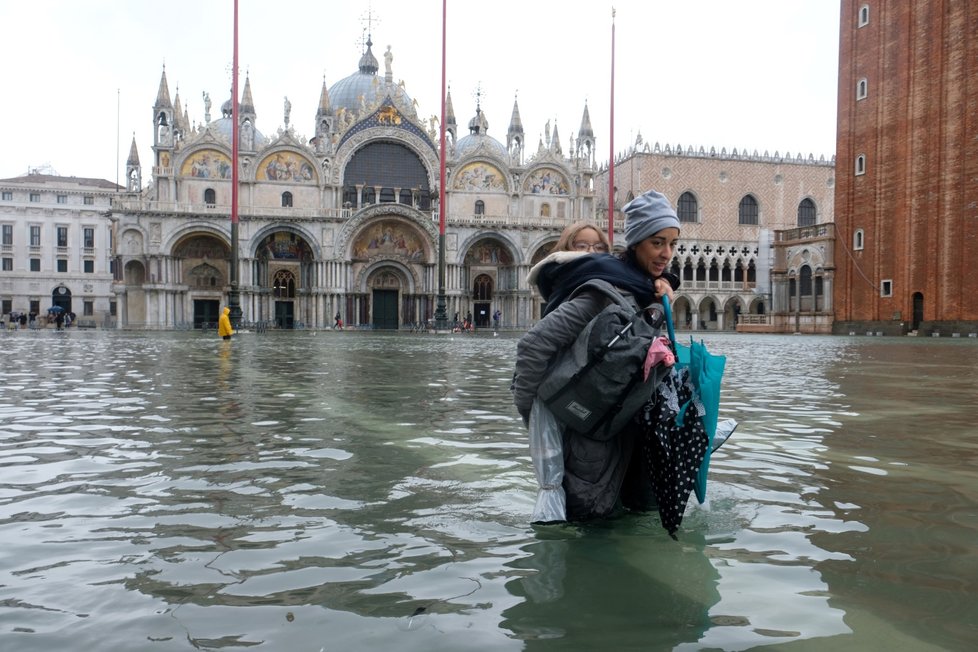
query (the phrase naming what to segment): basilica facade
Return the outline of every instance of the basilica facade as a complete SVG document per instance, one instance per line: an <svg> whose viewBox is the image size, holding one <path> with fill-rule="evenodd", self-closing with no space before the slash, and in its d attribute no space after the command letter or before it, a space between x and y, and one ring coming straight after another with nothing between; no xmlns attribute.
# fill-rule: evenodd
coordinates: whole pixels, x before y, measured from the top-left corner
<svg viewBox="0 0 978 652"><path fill-rule="evenodd" d="M251 80L245 79L239 110L238 278L242 319L283 328L329 326L338 314L348 326L387 329L424 325L433 318L439 286L439 124L421 118L402 81L394 82L389 55L382 74L369 40L356 73L323 88L309 139L299 134L287 99L281 125L264 134L252 99ZM539 317L539 304L524 282L530 266L548 253L564 225L594 216L594 139L586 105L578 133L564 147L555 127L529 152L516 101L503 142L489 135L489 123L477 102L467 128L457 125L449 93L447 111L445 290L448 317L471 315L476 326L489 326L492 313L499 309L503 327L525 327ZM204 122L193 129L177 95L172 102L164 69L153 111L154 144L150 169L143 169L134 141L127 164L127 193L114 200L111 218L115 235L119 327L162 329L213 322L227 300L231 273L231 203L232 107L229 99L213 117L206 97Z"/></svg>

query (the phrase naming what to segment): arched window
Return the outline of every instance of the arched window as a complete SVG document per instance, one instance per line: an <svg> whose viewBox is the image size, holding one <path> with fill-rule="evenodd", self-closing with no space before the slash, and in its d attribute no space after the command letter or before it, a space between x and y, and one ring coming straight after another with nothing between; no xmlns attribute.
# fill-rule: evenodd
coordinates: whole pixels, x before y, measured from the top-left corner
<svg viewBox="0 0 978 652"><path fill-rule="evenodd" d="M295 276L290 270L278 270L275 274L273 281L273 296L277 298L294 298L296 289L295 284Z"/></svg>
<svg viewBox="0 0 978 652"><path fill-rule="evenodd" d="M856 157L855 164L855 175L861 175L865 174L866 170L866 156L863 154L861 154Z"/></svg>
<svg viewBox="0 0 978 652"><path fill-rule="evenodd" d="M698 208L697 201L694 195L689 192L684 192L679 199L677 207L677 214L680 222L687 222L694 223L698 221Z"/></svg>
<svg viewBox="0 0 978 652"><path fill-rule="evenodd" d="M858 27L862 27L866 26L869 22L870 8L868 4L864 4L859 8L858 21Z"/></svg>
<svg viewBox="0 0 978 652"><path fill-rule="evenodd" d="M376 196L375 190L372 186L368 186L363 188L361 195L361 205L365 206L369 204L374 204Z"/></svg>
<svg viewBox="0 0 978 652"><path fill-rule="evenodd" d="M816 208L814 203L811 199L807 198L801 201L798 207L798 226L803 227L814 226L816 223Z"/></svg>
<svg viewBox="0 0 978 652"><path fill-rule="evenodd" d="M216 204L216 194L215 190L211 188L207 188L204 192L204 200L205 204L209 207L214 207Z"/></svg>
<svg viewBox="0 0 978 652"><path fill-rule="evenodd" d="M682 279L688 281L692 281L694 278L694 269L692 264L690 260L687 260L683 267L683 274Z"/></svg>
<svg viewBox="0 0 978 652"><path fill-rule="evenodd" d="M739 209L739 225L759 225L759 213L757 201L752 195L745 195L740 202Z"/></svg>
<svg viewBox="0 0 978 652"><path fill-rule="evenodd" d="M475 215L485 215L485 206L484 201L480 200L475 201L474 211Z"/></svg>
<svg viewBox="0 0 978 652"><path fill-rule="evenodd" d="M696 281L707 281L707 271L705 263L701 258L697 264L696 271Z"/></svg>
<svg viewBox="0 0 978 652"><path fill-rule="evenodd" d="M293 196L291 192L286 191L282 193L281 198L281 203L282 207L293 207Z"/></svg>
<svg viewBox="0 0 978 652"><path fill-rule="evenodd" d="M491 276L482 273L481 275L477 276L474 282L473 293L473 297L475 301L491 301L493 294L493 282Z"/></svg>
<svg viewBox="0 0 978 652"><path fill-rule="evenodd" d="M858 229L854 232L853 239L853 250L862 250L864 247L864 233L863 229Z"/></svg>
<svg viewBox="0 0 978 652"><path fill-rule="evenodd" d="M857 81L856 98L858 100L865 99L868 95L868 81L866 78L862 78Z"/></svg>
<svg viewBox="0 0 978 652"><path fill-rule="evenodd" d="M799 291L801 296L810 296L812 293L812 271L810 266L804 264L799 271Z"/></svg>
<svg viewBox="0 0 978 652"><path fill-rule="evenodd" d="M710 264L709 271L709 281L715 282L719 280L719 268L716 259L713 259Z"/></svg>
<svg viewBox="0 0 978 652"><path fill-rule="evenodd" d="M551 213L551 208L549 203L542 203L540 210L540 217L550 217Z"/></svg>

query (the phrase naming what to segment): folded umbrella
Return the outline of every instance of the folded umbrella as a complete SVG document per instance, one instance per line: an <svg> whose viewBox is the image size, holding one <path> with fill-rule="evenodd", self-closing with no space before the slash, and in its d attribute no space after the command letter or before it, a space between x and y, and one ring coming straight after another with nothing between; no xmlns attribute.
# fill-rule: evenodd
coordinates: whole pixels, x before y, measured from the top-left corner
<svg viewBox="0 0 978 652"><path fill-rule="evenodd" d="M662 298L670 340L675 347L678 361L676 367L689 369L691 382L704 408L703 424L710 444L707 448L696 477L695 492L699 502L703 503L706 498L706 484L711 454L718 446L713 445L716 436L719 411L721 382L726 360L725 356L710 354L702 341L698 342L691 340L689 347L676 342L670 303L667 296ZM735 423L729 428L728 433L736 427Z"/></svg>

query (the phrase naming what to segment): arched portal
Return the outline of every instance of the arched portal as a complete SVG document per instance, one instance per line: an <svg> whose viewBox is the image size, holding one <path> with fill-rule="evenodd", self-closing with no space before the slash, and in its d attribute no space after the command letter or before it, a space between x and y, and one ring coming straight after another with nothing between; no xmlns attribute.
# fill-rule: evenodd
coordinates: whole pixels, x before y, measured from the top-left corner
<svg viewBox="0 0 978 652"><path fill-rule="evenodd" d="M473 306L475 326L488 328L490 324L491 309L494 289L494 282L492 277L487 274L480 274L473 280Z"/></svg>
<svg viewBox="0 0 978 652"><path fill-rule="evenodd" d="M496 295L503 289L516 287L514 258L507 242L500 238L489 235L476 240L467 250L464 259L464 263L469 279L470 305L459 306L460 312L467 317L471 314L473 324L477 327L489 328L492 313L498 308L504 312L512 306L501 306Z"/></svg>
<svg viewBox="0 0 978 652"><path fill-rule="evenodd" d="M284 329L296 328L296 322L308 321L304 313L313 314L308 293L315 284L314 254L312 248L302 235L289 231L276 231L266 236L256 248L253 272L253 284L262 289L263 301L261 315L271 315L277 328Z"/></svg>
<svg viewBox="0 0 978 652"><path fill-rule="evenodd" d="M64 314L67 314L71 312L71 292L69 288L62 284L60 284L52 290L51 308L58 309Z"/></svg>
<svg viewBox="0 0 978 652"><path fill-rule="evenodd" d="M189 290L189 299L192 303L193 324L195 328L210 327L215 326L219 317L222 299L229 276L230 247L220 238L212 234L196 233L180 240L173 249L173 256L181 261L182 282ZM130 298L130 318L134 307Z"/></svg>
<svg viewBox="0 0 978 652"><path fill-rule="evenodd" d="M400 324L399 303L403 288L407 287L407 282L402 276L400 270L390 266L383 266L372 272L367 278L367 285L370 296L371 316L372 327L376 330L397 330Z"/></svg>

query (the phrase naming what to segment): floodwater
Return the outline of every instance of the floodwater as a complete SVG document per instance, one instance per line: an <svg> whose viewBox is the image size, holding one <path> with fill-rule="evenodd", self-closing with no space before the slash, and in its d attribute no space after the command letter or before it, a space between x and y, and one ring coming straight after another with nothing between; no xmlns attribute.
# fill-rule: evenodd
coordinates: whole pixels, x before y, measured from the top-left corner
<svg viewBox="0 0 978 652"><path fill-rule="evenodd" d="M707 504L690 504L676 542L662 531L656 514L631 515L591 526L529 526L536 488L525 435L508 390L517 335L420 335L335 332L243 333L227 344L211 333L19 332L0 334L0 650L23 652L56 650L483 651L508 650L972 650L978 638L978 345L975 339L706 335L708 349L728 356L721 415L742 422L732 439L713 456Z"/></svg>

